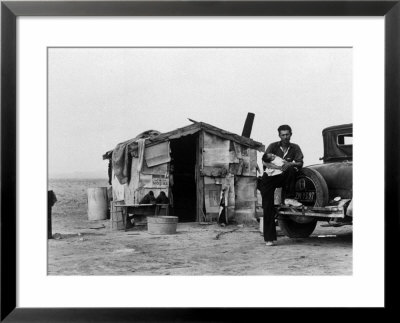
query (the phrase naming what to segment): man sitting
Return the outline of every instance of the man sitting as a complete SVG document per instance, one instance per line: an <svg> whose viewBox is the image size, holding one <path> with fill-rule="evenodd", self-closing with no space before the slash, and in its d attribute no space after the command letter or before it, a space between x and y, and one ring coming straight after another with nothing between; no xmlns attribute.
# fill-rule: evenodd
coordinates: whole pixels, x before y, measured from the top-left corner
<svg viewBox="0 0 400 323"><path fill-rule="evenodd" d="M287 163L284 159L271 153L265 153L262 158L263 164L265 168L264 172L268 174L268 176L274 176L282 174L282 168L285 163ZM294 199L295 198L285 198L284 200L284 204L286 205L297 206L301 206L302 204Z"/></svg>
<svg viewBox="0 0 400 323"><path fill-rule="evenodd" d="M267 170L265 171L259 182L258 187L262 195L263 217L263 224L264 240L267 246L273 246L274 242L277 238L275 224L274 195L275 188L283 187L287 198L294 199L295 195L295 185L296 175L298 171L303 165L303 154L299 146L290 142L292 131L291 127L287 125L283 125L278 128L278 133L280 141L274 142L269 145L263 157L267 161L263 161L264 169L272 169L274 174L270 177ZM274 165L273 160L276 160L275 164L279 162L283 165L280 166ZM270 158L270 154L272 154L276 157Z"/></svg>

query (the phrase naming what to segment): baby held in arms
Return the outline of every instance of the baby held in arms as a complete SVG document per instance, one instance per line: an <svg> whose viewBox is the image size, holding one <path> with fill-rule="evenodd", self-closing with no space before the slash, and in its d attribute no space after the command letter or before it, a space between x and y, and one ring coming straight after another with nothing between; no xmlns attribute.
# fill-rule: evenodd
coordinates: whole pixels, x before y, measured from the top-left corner
<svg viewBox="0 0 400 323"><path fill-rule="evenodd" d="M264 167L266 167L264 171L268 176L274 176L279 175L283 173L282 168L282 166L288 161L286 161L280 157L275 155L271 153L268 153L263 155L262 159ZM286 205L295 206L300 206L303 204L292 198L285 198L284 200L284 204Z"/></svg>
<svg viewBox="0 0 400 323"><path fill-rule="evenodd" d="M263 165L266 167L264 171L266 172L268 176L273 176L278 175L282 173L282 169L281 169L285 162L282 158L271 153L268 153L263 155L262 162L263 160Z"/></svg>

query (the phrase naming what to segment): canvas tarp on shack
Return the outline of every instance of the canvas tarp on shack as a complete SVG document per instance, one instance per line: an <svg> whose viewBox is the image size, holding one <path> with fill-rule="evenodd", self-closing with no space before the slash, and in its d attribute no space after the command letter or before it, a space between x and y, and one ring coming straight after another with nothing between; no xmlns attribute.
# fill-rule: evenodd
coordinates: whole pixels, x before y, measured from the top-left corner
<svg viewBox="0 0 400 323"><path fill-rule="evenodd" d="M140 134L134 138L128 141L118 144L114 149L111 156L112 160L112 167L115 175L120 183L124 184L129 182L131 173L131 161L132 157L139 157L138 144L139 139L151 138L159 135L160 132L153 130L149 130Z"/></svg>

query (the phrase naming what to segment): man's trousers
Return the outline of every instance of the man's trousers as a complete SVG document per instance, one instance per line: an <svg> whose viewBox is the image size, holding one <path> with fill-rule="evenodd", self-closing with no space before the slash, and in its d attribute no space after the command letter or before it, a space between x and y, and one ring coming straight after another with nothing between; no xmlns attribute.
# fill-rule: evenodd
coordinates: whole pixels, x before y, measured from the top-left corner
<svg viewBox="0 0 400 323"><path fill-rule="evenodd" d="M275 189L279 187L287 187L287 189L286 196L294 197L294 186L296 174L297 172L295 168L291 167L286 170L286 171L279 175L269 176L265 173L263 175L261 179L259 188L262 196L263 218L263 225L264 241L273 241L277 239L276 233L275 220L274 195Z"/></svg>

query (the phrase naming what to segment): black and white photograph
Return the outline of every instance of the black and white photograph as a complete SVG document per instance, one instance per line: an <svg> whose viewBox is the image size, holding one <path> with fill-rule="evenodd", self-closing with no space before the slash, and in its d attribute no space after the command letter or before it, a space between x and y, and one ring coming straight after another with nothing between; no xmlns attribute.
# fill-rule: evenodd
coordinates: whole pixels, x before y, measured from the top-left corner
<svg viewBox="0 0 400 323"><path fill-rule="evenodd" d="M47 243L47 275L52 276L168 276L353 276L353 270L353 196L353 47L203 47L47 47L47 176L48 200Z"/></svg>
<svg viewBox="0 0 400 323"><path fill-rule="evenodd" d="M86 321L234 321L237 312L277 310L363 308L388 309L392 307L390 288L396 285L393 260L398 214L399 19L400 1L272 1L74 1L5 1L1 4L1 89L2 185L1 210L1 320L65 322Z"/></svg>

